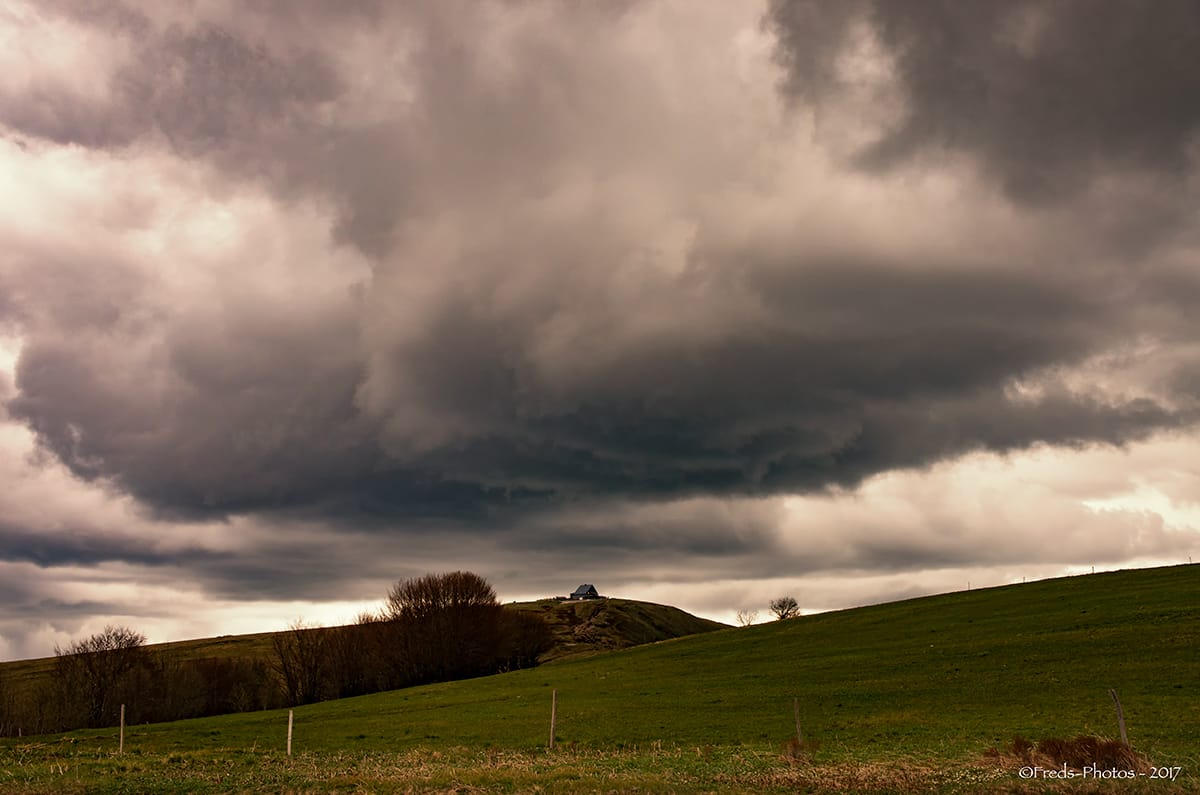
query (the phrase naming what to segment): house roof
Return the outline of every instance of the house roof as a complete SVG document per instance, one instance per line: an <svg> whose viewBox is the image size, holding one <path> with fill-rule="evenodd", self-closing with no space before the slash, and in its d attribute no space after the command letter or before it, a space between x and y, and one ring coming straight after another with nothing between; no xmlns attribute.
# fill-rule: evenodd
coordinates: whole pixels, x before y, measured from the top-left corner
<svg viewBox="0 0 1200 795"><path fill-rule="evenodd" d="M593 584L581 584L573 593L576 595L591 593L597 592Z"/></svg>

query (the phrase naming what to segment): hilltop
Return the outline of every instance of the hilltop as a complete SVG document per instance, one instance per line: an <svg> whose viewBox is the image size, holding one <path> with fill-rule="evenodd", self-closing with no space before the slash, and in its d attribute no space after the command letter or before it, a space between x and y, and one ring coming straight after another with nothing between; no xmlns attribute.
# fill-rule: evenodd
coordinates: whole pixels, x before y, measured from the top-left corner
<svg viewBox="0 0 1200 795"><path fill-rule="evenodd" d="M540 658L544 662L586 654L620 649L729 628L721 623L698 617L674 607L646 602L613 598L573 601L550 599L507 605L515 609L537 613L547 621L554 633L555 645Z"/></svg>

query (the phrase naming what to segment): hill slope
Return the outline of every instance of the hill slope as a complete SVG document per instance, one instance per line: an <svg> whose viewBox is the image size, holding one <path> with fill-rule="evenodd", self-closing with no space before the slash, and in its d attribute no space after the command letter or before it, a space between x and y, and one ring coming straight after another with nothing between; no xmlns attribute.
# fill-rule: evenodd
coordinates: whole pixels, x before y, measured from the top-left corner
<svg viewBox="0 0 1200 795"><path fill-rule="evenodd" d="M557 690L559 739L604 749L663 744L691 747L747 745L774 748L794 731L792 704L798 698L806 735L820 742L828 758L869 759L915 754L925 758L976 757L991 745L1005 745L1016 733L1032 738L1117 733L1108 687L1121 693L1133 743L1162 764L1196 764L1196 726L1200 725L1200 670L1194 655L1200 644L1200 565L1090 575L931 597L703 634L481 679L416 688L297 708L297 748L317 752L390 752L408 748L534 748L545 745L551 690ZM136 728L133 742L150 753L175 749L281 747L286 713L264 712ZM111 732L75 732L73 742L112 744Z"/></svg>
<svg viewBox="0 0 1200 795"><path fill-rule="evenodd" d="M562 661L513 673L317 704L295 709L294 757L285 756L288 711L250 713L128 728L124 756L114 756L118 740L115 728L48 737L0 740L0 792L97 792L358 791L391 792L534 791L575 795L618 791L766 793L804 792L1140 792L1158 795L1200 791L1196 725L1200 725L1200 606L1200 566L1177 567L1085 576L920 599L716 632ZM1036 740L1085 734L1116 735L1109 687L1121 695L1133 745L1172 780L1115 781L1113 790L1091 782L1024 781L1016 757L995 757L987 749L1009 747L1015 734ZM807 765L780 753L781 742L794 733L793 698L798 705L807 741L820 744ZM557 693L557 752L545 752L552 691Z"/></svg>

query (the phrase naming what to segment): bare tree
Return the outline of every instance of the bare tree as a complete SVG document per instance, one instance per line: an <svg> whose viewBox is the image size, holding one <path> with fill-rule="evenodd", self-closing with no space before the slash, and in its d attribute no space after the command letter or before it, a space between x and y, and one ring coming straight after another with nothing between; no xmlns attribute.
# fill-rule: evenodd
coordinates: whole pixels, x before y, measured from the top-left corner
<svg viewBox="0 0 1200 795"><path fill-rule="evenodd" d="M395 629L390 642L389 658L395 676L406 684L448 680L496 672L504 633L503 610L491 585L479 575L469 572L457 571L443 574L430 574L399 582L390 590L382 611Z"/></svg>
<svg viewBox="0 0 1200 795"><path fill-rule="evenodd" d="M747 609L739 609L737 612L736 619L739 626L744 627L752 625L758 619L758 611Z"/></svg>
<svg viewBox="0 0 1200 795"><path fill-rule="evenodd" d="M799 606L797 600L790 596L786 596L772 600L769 605L771 612L780 620L792 618L799 615Z"/></svg>
<svg viewBox="0 0 1200 795"><path fill-rule="evenodd" d="M442 574L429 574L396 583L390 590L383 608L384 615L393 620L428 617L449 610L497 607L499 603L494 589L485 579L471 572L456 571Z"/></svg>
<svg viewBox="0 0 1200 795"><path fill-rule="evenodd" d="M65 717L69 723L81 722L92 728L109 725L116 720L118 703L122 703L123 690L128 685L135 671L149 662L149 655L144 646L147 637L131 629L109 625L101 632L83 640L75 641L63 649L56 646L56 676Z"/></svg>
<svg viewBox="0 0 1200 795"><path fill-rule="evenodd" d="M289 625L288 631L275 634L272 639L275 656L274 662L287 703L291 706L313 703L322 699L327 691L327 631L319 627L309 626L298 620Z"/></svg>

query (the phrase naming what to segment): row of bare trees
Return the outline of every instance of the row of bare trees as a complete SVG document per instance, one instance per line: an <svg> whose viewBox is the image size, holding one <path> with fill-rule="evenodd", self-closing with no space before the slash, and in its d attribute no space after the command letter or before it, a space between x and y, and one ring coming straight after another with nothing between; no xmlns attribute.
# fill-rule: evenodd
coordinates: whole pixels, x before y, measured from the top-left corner
<svg viewBox="0 0 1200 795"><path fill-rule="evenodd" d="M379 613L363 614L354 625L330 628L307 627L299 623L274 636L271 658L228 658L182 659L145 647L146 636L128 628L113 627L57 650L52 675L18 687L11 681L0 679L0 737L115 725L123 703L130 723L154 722L303 704L426 683L478 676L535 665L539 656L553 644L553 634L540 615L502 607L488 582L470 571L428 575L396 583Z"/></svg>
<svg viewBox="0 0 1200 795"><path fill-rule="evenodd" d="M109 626L99 633L57 649L49 675L0 683L0 736L43 733L80 728L96 728L115 724L122 704L127 706L127 720L132 723L154 722L284 706L274 673L266 660L225 658L181 659L147 648L142 634L128 628Z"/></svg>
<svg viewBox="0 0 1200 795"><path fill-rule="evenodd" d="M467 678L536 665L538 657L553 644L553 634L540 615L502 608L488 581L470 571L428 575L398 582L389 592L381 612L360 615L356 624L333 628L308 627L298 622L274 637L275 665L288 704L295 705L433 682Z"/></svg>

